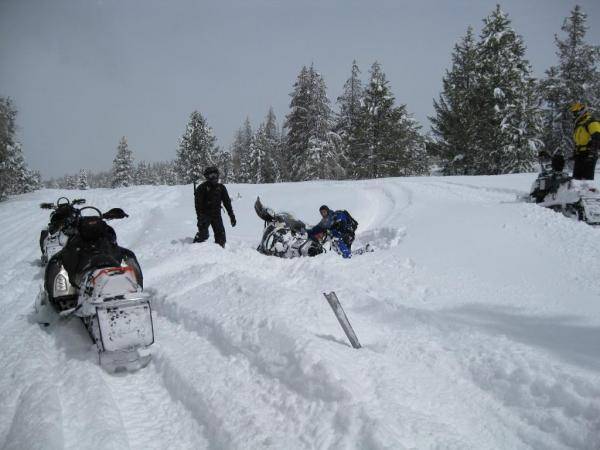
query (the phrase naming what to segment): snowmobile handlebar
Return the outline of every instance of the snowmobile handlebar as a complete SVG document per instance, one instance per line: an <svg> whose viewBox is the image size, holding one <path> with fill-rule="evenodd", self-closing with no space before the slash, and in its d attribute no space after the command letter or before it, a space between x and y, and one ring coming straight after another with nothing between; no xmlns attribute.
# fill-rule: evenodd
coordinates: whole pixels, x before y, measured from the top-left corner
<svg viewBox="0 0 600 450"><path fill-rule="evenodd" d="M40 204L40 208L45 209L56 209L62 206L71 206L85 204L87 200L80 198L82 199L75 199L71 201L65 197L61 197L54 203L44 202ZM65 200L64 203L60 201Z"/></svg>
<svg viewBox="0 0 600 450"><path fill-rule="evenodd" d="M81 213L86 210L92 210L96 212L97 216L105 220L110 220L121 219L129 217L121 208L113 208L103 214L98 208L91 206L87 206L78 210L81 217L85 217Z"/></svg>

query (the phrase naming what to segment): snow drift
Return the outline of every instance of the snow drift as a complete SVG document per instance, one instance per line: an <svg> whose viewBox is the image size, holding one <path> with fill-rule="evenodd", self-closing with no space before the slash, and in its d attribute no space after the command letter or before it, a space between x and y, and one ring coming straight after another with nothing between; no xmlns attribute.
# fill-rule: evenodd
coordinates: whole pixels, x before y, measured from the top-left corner
<svg viewBox="0 0 600 450"><path fill-rule="evenodd" d="M192 186L130 188L68 192L101 209L119 205L131 218L115 225L120 244L136 252L145 275L145 286L152 296L156 337L152 364L137 373L120 376L106 374L96 363L96 353L82 325L73 319L43 329L32 321L32 306L42 280L37 239L48 215L36 206L66 193L46 190L13 198L0 205L0 361L0 448L127 448L138 449L191 448L493 448L600 448L600 231L540 207L515 201L517 194L527 193L535 174L506 176L389 179L358 182L315 182L269 185L229 185L239 226L228 230L228 247L224 250L212 243L190 244L195 228ZM263 225L252 209L258 195L274 208L290 211L303 220L317 222L320 204L350 211L359 223L356 246L370 241L378 250L346 261L331 252L314 258L288 260L263 256L256 251ZM336 291L364 348L352 350L322 293Z"/></svg>

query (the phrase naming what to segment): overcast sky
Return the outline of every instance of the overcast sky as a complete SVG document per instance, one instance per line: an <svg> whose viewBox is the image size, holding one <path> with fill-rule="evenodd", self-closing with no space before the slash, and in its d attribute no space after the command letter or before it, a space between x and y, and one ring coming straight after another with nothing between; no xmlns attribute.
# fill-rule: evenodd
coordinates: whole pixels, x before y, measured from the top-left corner
<svg viewBox="0 0 600 450"><path fill-rule="evenodd" d="M376 60L382 64L398 102L407 104L409 110L428 129L427 117L432 111L432 99L438 96L443 73L449 64L452 47L471 24L479 33L482 18L492 11L497 1L441 0L385 1L377 0L293 1L249 0L230 1L102 0L0 0L0 95L12 97L18 109L19 134L29 166L42 172L45 178L85 169L97 170L110 168L120 136L126 135L137 160L172 160L191 111L196 109L206 116L222 147L229 147L233 134L247 115L256 127L272 104L280 122L288 111L289 93L301 66L313 64L323 74L331 101L338 96L356 58L366 80L370 64ZM537 75L556 62L553 37L576 2L565 0L508 0L500 2L528 47L527 55ZM579 1L589 18L588 42L600 44L600 0Z"/></svg>

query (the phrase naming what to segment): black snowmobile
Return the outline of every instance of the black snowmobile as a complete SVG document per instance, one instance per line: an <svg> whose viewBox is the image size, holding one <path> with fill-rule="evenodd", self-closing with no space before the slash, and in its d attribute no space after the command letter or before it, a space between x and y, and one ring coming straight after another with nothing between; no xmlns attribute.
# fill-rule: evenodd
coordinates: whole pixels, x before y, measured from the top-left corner
<svg viewBox="0 0 600 450"><path fill-rule="evenodd" d="M267 255L285 258L291 258L305 256L313 257L325 252L322 242L314 239L310 239L307 232L305 223L297 219L291 214L283 212L279 213L275 213L272 209L264 207L258 197L254 205L257 215L265 222L265 226L261 241L257 249L261 253Z"/></svg>
<svg viewBox="0 0 600 450"><path fill-rule="evenodd" d="M564 157L560 154L551 155L542 151L540 158L541 171L532 186L528 200L535 203L561 213L567 217L583 221L591 225L600 225L600 193L592 181L582 180L575 180L564 171L565 163Z"/></svg>
<svg viewBox="0 0 600 450"><path fill-rule="evenodd" d="M69 239L64 248L50 259L45 270L44 288L36 301L39 322L48 324L54 312L62 316L77 316L82 320L98 350L101 365L109 371L133 370L146 366L150 360L148 348L154 341L153 327L149 295L143 292L143 279L141 269L133 252L117 245L115 232L105 221L128 217L122 209L115 208L103 214L96 207L81 208L75 232ZM94 215L86 216L84 211L94 211Z"/></svg>
<svg viewBox="0 0 600 450"><path fill-rule="evenodd" d="M65 246L68 238L76 232L76 224L79 217L79 209L75 207L85 203L86 199L75 199L71 201L65 197L61 197L54 203L41 203L39 208L52 210L48 226L41 231L40 236L39 243L42 254L41 258L42 264L46 264L49 260Z"/></svg>

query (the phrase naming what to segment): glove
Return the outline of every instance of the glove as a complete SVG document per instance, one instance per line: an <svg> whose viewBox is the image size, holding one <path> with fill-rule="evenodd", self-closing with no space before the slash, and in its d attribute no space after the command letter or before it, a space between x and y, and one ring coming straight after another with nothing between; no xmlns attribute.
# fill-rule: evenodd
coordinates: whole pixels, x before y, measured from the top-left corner
<svg viewBox="0 0 600 450"><path fill-rule="evenodd" d="M230 216L231 226L234 227L235 227L237 223L236 219L234 215L232 215Z"/></svg>

